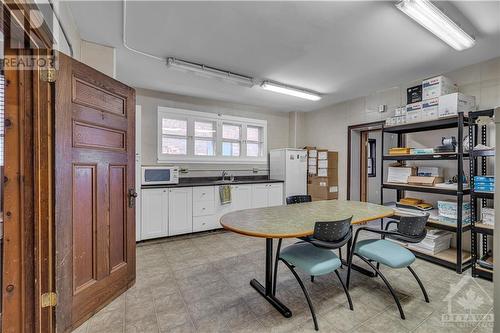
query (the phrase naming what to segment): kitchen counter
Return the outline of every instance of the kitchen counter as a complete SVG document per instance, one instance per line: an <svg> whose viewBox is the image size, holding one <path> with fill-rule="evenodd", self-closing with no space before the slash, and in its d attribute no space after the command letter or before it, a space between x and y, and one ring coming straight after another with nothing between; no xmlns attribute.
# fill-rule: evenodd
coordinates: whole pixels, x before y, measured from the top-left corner
<svg viewBox="0 0 500 333"><path fill-rule="evenodd" d="M256 177L248 176L246 177L236 177L234 181L227 180L223 181L218 177L197 177L181 178L178 184L151 185L142 185L141 187L142 189L155 188L169 188L192 187L206 186L229 185L258 184L261 183L283 183L283 180L276 180L270 179L265 176L258 176Z"/></svg>

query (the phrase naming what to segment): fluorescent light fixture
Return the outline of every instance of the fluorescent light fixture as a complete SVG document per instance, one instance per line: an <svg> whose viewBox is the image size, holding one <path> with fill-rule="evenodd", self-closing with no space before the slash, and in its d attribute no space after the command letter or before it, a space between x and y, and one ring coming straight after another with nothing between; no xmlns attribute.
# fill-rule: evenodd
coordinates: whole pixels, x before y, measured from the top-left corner
<svg viewBox="0 0 500 333"><path fill-rule="evenodd" d="M251 77L246 76L215 68L179 59L170 57L171 58L167 58L167 67L189 72L195 73L195 74L209 78L215 78L223 80L239 85L247 87L251 87L254 85L253 80Z"/></svg>
<svg viewBox="0 0 500 333"><path fill-rule="evenodd" d="M279 93L293 96L314 101L317 101L321 99L320 94L315 92L299 88L293 87L278 83L269 81L265 81L261 83L261 88L271 91Z"/></svg>
<svg viewBox="0 0 500 333"><path fill-rule="evenodd" d="M450 46L459 51L467 49L473 46L475 42L474 38L469 35L447 16L439 9L427 0L403 0L395 5L396 7L418 23L441 39Z"/></svg>

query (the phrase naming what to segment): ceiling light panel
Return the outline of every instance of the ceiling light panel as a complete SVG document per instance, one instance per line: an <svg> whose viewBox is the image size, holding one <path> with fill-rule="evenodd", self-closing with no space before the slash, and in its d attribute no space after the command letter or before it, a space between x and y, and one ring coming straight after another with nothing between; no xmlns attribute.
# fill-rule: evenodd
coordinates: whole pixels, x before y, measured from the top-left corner
<svg viewBox="0 0 500 333"><path fill-rule="evenodd" d="M261 83L261 88L271 91L296 97L297 97L313 101L317 101L321 99L320 94L315 92L293 87L278 83L269 81L265 81Z"/></svg>
<svg viewBox="0 0 500 333"><path fill-rule="evenodd" d="M223 80L239 85L247 87L252 87L254 84L253 79L250 77L211 67L187 61L174 58L167 58L167 67L189 72L195 73L195 74L209 78L214 78Z"/></svg>
<svg viewBox="0 0 500 333"><path fill-rule="evenodd" d="M475 45L475 40L447 16L442 11L427 0L404 0L396 4L396 7L449 45L459 51L467 49Z"/></svg>

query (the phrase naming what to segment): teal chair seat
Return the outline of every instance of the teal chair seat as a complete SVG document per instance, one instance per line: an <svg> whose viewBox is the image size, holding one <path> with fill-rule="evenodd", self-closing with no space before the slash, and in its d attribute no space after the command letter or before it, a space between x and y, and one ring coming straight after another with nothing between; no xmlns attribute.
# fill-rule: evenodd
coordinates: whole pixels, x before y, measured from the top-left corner
<svg viewBox="0 0 500 333"><path fill-rule="evenodd" d="M413 253L407 249L391 241L382 239L366 239L356 243L354 252L366 258L393 268L402 268L407 267L415 261L415 257Z"/></svg>
<svg viewBox="0 0 500 333"><path fill-rule="evenodd" d="M309 243L304 242L302 243L297 243L289 246L282 250L280 254L280 258L283 259L292 265L299 268L311 276L317 276L327 274L333 272L341 266L341 261L337 255L331 250L317 247Z"/></svg>

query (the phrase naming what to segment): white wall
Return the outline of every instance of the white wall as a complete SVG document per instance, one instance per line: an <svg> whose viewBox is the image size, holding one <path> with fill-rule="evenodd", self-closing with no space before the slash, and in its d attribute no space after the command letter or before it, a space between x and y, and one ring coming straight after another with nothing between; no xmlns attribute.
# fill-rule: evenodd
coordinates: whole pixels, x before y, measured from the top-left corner
<svg viewBox="0 0 500 333"><path fill-rule="evenodd" d="M136 103L142 106L142 161L143 165L152 165L157 164L157 106L173 107L197 111L222 114L267 120L268 142L268 149L288 147L289 143L289 114L285 112L275 112L261 108L245 105L192 97L141 89L136 89ZM228 169L241 170L250 170L255 167L262 170L259 174L267 174L268 164L245 165L197 164L192 163L179 166L192 170L187 174L182 175L191 177L202 176L220 175L220 170ZM254 174L250 171L242 171L232 173L235 175ZM214 170L213 172L205 171L192 171L197 169L200 170Z"/></svg>
<svg viewBox="0 0 500 333"><path fill-rule="evenodd" d="M55 49L60 51L70 56L71 54L68 42L70 43L73 50L73 58L80 60L81 37L74 18L67 2L59 0L54 0L53 5L61 24L63 26L67 36L68 41L65 38L55 16L49 19L49 22L54 22L54 34L56 41Z"/></svg>
<svg viewBox="0 0 500 333"><path fill-rule="evenodd" d="M303 114L302 123L297 125L297 133L290 133L297 136L298 146L310 145L325 148L339 152L339 190L341 199L346 199L347 177L347 126L383 120L389 116L393 116L395 107L406 104L406 88L416 85L425 77L416 81L383 90L378 91L368 96L358 98L327 107L320 110ZM475 96L479 109L492 108L500 105L500 57L470 66L445 74L457 83L460 91L466 94ZM436 133L432 136L425 134L426 139L434 146L438 144L441 136L448 136L450 132L441 131ZM380 114L377 110L377 106L382 104L388 105L388 112ZM424 138L424 134L418 134L414 140L418 141Z"/></svg>

